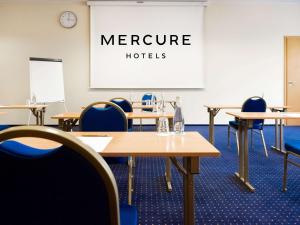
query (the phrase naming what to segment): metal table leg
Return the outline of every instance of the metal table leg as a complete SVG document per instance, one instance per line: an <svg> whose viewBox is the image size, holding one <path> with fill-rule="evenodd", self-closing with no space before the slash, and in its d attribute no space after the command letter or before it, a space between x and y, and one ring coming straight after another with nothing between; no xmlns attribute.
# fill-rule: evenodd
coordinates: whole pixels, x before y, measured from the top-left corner
<svg viewBox="0 0 300 225"><path fill-rule="evenodd" d="M238 172L235 173L236 176L243 182L244 182L244 158L243 141L243 127L241 126L239 126L238 129L239 151L239 155L238 153L239 159L239 168Z"/></svg>
<svg viewBox="0 0 300 225"><path fill-rule="evenodd" d="M43 126L44 124L44 118L45 112L45 108L38 109L36 108L30 108L31 111L34 116L35 116L36 120L36 125L38 125Z"/></svg>
<svg viewBox="0 0 300 225"><path fill-rule="evenodd" d="M171 168L172 168L171 161L169 158L166 158L166 163L165 176L167 187L168 192L171 192L172 190L172 183ZM173 118L168 118L169 128L171 132L173 129Z"/></svg>
<svg viewBox="0 0 300 225"><path fill-rule="evenodd" d="M236 173L237 176L250 191L254 192L255 188L250 184L249 179L249 170L248 143L248 129L252 127L252 121L248 120L240 120L239 123L240 124L239 129L239 138L242 138L239 143L240 143L239 163L239 173Z"/></svg>
<svg viewBox="0 0 300 225"><path fill-rule="evenodd" d="M219 112L220 108L208 108L209 116L209 142L214 145L214 118L217 114Z"/></svg>
<svg viewBox="0 0 300 225"><path fill-rule="evenodd" d="M39 110L35 108L30 108L31 111L34 116L35 116L36 120L36 125L40 125L40 110Z"/></svg>
<svg viewBox="0 0 300 225"><path fill-rule="evenodd" d="M193 175L195 174L199 174L199 167L200 161L199 157L184 157L183 160L183 165L182 165L177 161L176 157L170 157L170 159L177 169L183 176L184 199L184 225L194 225L195 223L195 217L194 186L194 179Z"/></svg>
<svg viewBox="0 0 300 225"><path fill-rule="evenodd" d="M278 119L275 119L275 145L270 147L272 148L271 149L275 150L282 153L283 151L282 152L283 146L283 126L282 119L280 119L280 123L278 125Z"/></svg>
<svg viewBox="0 0 300 225"><path fill-rule="evenodd" d="M45 108L43 108L39 110L40 124L38 125L44 126L45 111Z"/></svg>
<svg viewBox="0 0 300 225"><path fill-rule="evenodd" d="M281 153L285 153L283 145L283 121L284 120L280 119L280 123L278 123L278 119L275 119L275 145L270 147L272 148L271 149L275 150ZM275 108L271 108L271 111L274 112L286 112L287 109L285 108L279 109Z"/></svg>
<svg viewBox="0 0 300 225"><path fill-rule="evenodd" d="M65 131L65 123L64 119L58 119L58 126L61 130Z"/></svg>
<svg viewBox="0 0 300 225"><path fill-rule="evenodd" d="M286 153L284 149L284 134L283 123L283 119L280 119L280 131L279 140L279 144L280 152L282 153Z"/></svg>
<svg viewBox="0 0 300 225"><path fill-rule="evenodd" d="M166 158L166 164L165 177L167 186L167 190L170 192L172 191L172 187L171 180L172 182L171 171L171 162L169 158Z"/></svg>

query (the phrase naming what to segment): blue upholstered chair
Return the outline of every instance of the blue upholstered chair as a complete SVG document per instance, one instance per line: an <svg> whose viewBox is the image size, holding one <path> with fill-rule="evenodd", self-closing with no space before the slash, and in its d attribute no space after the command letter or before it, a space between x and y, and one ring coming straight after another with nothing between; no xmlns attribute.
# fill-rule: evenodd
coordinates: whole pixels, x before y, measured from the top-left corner
<svg viewBox="0 0 300 225"><path fill-rule="evenodd" d="M147 101L149 101L153 103L153 100L155 105L157 100L157 99L155 95L151 93L145 93L142 97L142 105L147 105ZM153 110L153 108L143 108L142 111L148 111L152 112Z"/></svg>
<svg viewBox="0 0 300 225"><path fill-rule="evenodd" d="M112 102L119 106L124 112L133 112L133 108L131 103L126 99L121 97L116 97L118 98L114 98L109 101ZM133 122L132 118L131 120L130 118L128 121L128 130L132 130Z"/></svg>
<svg viewBox="0 0 300 225"><path fill-rule="evenodd" d="M151 93L145 93L142 97L142 105L146 105L150 103L156 105L157 103L157 99L155 95ZM153 108L142 108L141 110L145 112L153 112ZM140 119L140 129L142 132L142 119Z"/></svg>
<svg viewBox="0 0 300 225"><path fill-rule="evenodd" d="M124 111L119 106L112 102L107 102L103 101L101 102L96 102L91 104L84 109L80 116L79 121L79 126L81 131L89 131L91 132L95 131L102 132L100 131L115 132L122 132L120 131L128 132L128 127L127 118ZM133 187L133 166L132 157L103 157L109 164L114 163L128 164L129 168L128 175L128 203L131 204L132 193Z"/></svg>
<svg viewBox="0 0 300 225"><path fill-rule="evenodd" d="M296 162L289 159L288 158L289 154L294 155L292 156L299 157L300 159L300 141L299 139L297 140L291 140L286 142L285 145L286 152L284 158L284 168L283 185L283 191L287 191L287 171L288 163L289 163L295 166L300 167L300 164Z"/></svg>
<svg viewBox="0 0 300 225"><path fill-rule="evenodd" d="M242 112L266 112L266 108L267 106L265 101L263 98L256 96L250 98L245 101L242 107ZM264 148L265 154L268 158L268 154L265 142L263 131L264 124L264 120L260 119L256 120L254 120L252 125L251 132L251 144L252 146L252 141L253 131L258 130L260 134ZM230 128L234 128L235 130L236 139L237 143L237 148L239 151L239 142L237 132L239 124L238 120L237 119L229 122L228 129L228 146L230 146Z"/></svg>
<svg viewBox="0 0 300 225"><path fill-rule="evenodd" d="M11 126L5 125L0 125L0 131L4 130L9 128Z"/></svg>
<svg viewBox="0 0 300 225"><path fill-rule="evenodd" d="M109 167L103 158L93 150L78 139L69 134L53 128L45 127L37 127L23 126L21 127L16 127L0 132L0 176L1 181L0 190L0 224L18 225L23 224L37 225L41 224L46 225L96 225L100 224L111 225L137 225L137 210L135 207L124 205L119 206L119 199L117 185L113 174ZM34 142L33 138L18 142L12 138L35 137L48 140ZM49 140L54 141L49 143Z"/></svg>

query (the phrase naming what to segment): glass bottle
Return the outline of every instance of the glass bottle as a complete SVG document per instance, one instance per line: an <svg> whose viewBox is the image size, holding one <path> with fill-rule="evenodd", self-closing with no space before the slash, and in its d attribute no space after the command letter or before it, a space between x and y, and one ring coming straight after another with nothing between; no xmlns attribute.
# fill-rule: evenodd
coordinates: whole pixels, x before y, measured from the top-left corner
<svg viewBox="0 0 300 225"><path fill-rule="evenodd" d="M184 117L183 117L181 101L180 96L176 97L176 103L174 116L173 121L174 132L177 134L183 134L184 132Z"/></svg>

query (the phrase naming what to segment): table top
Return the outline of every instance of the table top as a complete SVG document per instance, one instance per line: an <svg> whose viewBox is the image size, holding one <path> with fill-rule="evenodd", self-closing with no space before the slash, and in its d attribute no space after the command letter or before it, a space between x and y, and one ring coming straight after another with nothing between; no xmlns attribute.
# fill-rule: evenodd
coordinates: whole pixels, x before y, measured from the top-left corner
<svg viewBox="0 0 300 225"><path fill-rule="evenodd" d="M240 105L225 105L219 104L221 105L204 105L204 107L209 108L227 109L240 109L243 107ZM292 107L285 105L273 105L275 106L270 105L272 106L267 106L267 108L272 109L287 109Z"/></svg>
<svg viewBox="0 0 300 225"><path fill-rule="evenodd" d="M136 109L152 109L156 108L156 105L145 105L139 104L135 104L131 106L133 107L131 108ZM86 106L82 106L81 108L82 110L86 108Z"/></svg>
<svg viewBox="0 0 300 225"><path fill-rule="evenodd" d="M36 109L45 108L49 105L37 104L33 104L29 105L25 104L15 104L11 105L0 105L0 109Z"/></svg>
<svg viewBox="0 0 300 225"><path fill-rule="evenodd" d="M159 119L157 118L162 117L173 118L174 117L174 113L165 113L161 114L163 113L151 112L128 112L130 113L125 113L127 118L130 119Z"/></svg>
<svg viewBox="0 0 300 225"><path fill-rule="evenodd" d="M157 156L166 157L176 156L189 157L216 157L220 156L220 152L202 136L197 132L187 132L182 135L178 135L171 133L165 136L158 135L158 132L71 132L69 133L75 136L108 136L112 137L112 141L108 145L100 154L103 156L132 156L153 157ZM31 138L26 137L14 139L27 145L38 148L45 149L58 147L60 145L55 142L38 138Z"/></svg>
<svg viewBox="0 0 300 225"><path fill-rule="evenodd" d="M239 119L246 119L250 120L259 119L300 119L300 112L226 112L226 114L233 116Z"/></svg>
<svg viewBox="0 0 300 225"><path fill-rule="evenodd" d="M129 113L125 113L126 117L129 119L156 119L162 116L162 114L161 113L151 112L131 112ZM80 117L81 112L66 112L64 113L58 114L51 117L53 119L79 119ZM174 117L174 113L164 113L163 116L168 118L172 118Z"/></svg>
<svg viewBox="0 0 300 225"><path fill-rule="evenodd" d="M150 101L148 100L135 100L131 101L132 104L146 102ZM176 103L176 100L164 100L165 103ZM154 100L151 102L161 102L161 100Z"/></svg>
<svg viewBox="0 0 300 225"><path fill-rule="evenodd" d="M134 109L152 109L156 108L156 105L147 105L137 104L133 104L132 107Z"/></svg>
<svg viewBox="0 0 300 225"><path fill-rule="evenodd" d="M79 112L64 112L66 113L61 113L53 116L50 118L55 119L79 119L81 113Z"/></svg>
<svg viewBox="0 0 300 225"><path fill-rule="evenodd" d="M6 114L6 112L0 112L0 115Z"/></svg>

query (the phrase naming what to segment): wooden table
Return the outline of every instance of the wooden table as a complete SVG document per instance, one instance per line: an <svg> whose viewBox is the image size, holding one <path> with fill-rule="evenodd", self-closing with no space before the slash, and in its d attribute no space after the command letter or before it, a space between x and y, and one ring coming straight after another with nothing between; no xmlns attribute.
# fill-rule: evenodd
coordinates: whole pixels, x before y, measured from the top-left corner
<svg viewBox="0 0 300 225"><path fill-rule="evenodd" d="M47 105L39 104L33 104L29 105L23 104L25 105L0 105L0 110L5 109L29 109L36 118L36 125L44 125L44 117Z"/></svg>
<svg viewBox="0 0 300 225"><path fill-rule="evenodd" d="M65 113L60 114L50 117L53 119L59 120L58 121L59 126L62 130L67 131L71 131L72 127L74 127L78 121L81 113L79 112L73 113L75 112L67 112ZM163 116L168 118L170 129L171 130L173 126L173 120L174 114L172 113L167 113L161 114L154 112L130 112L125 114L128 120L129 119L155 119L157 125L158 118ZM172 180L171 173L171 163L169 159L167 157L166 162L166 167L165 176L167 188L168 192L172 191L172 187L171 180Z"/></svg>
<svg viewBox="0 0 300 225"><path fill-rule="evenodd" d="M250 183L248 174L249 174L248 168L249 163L248 154L248 129L252 127L253 120L260 119L273 119L280 120L282 125L282 120L287 119L300 119L300 113L288 112L226 112L227 114L232 116L238 119L239 123L238 133L239 143L239 172L235 173L237 177L241 180L250 191L254 191L255 189ZM283 151L283 129L281 125L280 140L279 140L281 148L280 150Z"/></svg>
<svg viewBox="0 0 300 225"><path fill-rule="evenodd" d="M215 117L221 109L240 109L243 107L240 105L204 105L204 107L206 107L209 114L209 140L213 145L214 143L215 138L214 135L214 119ZM269 109L273 112L284 112L290 107L288 106L282 105L284 106L270 106L266 107ZM278 120L275 119L275 137L279 136L278 135ZM278 144L276 141L275 144L274 148L277 149L278 149Z"/></svg>
<svg viewBox="0 0 300 225"><path fill-rule="evenodd" d="M139 104L136 104L132 105L132 108L135 109L156 109L156 105L145 105ZM82 106L81 108L82 110L86 108L86 106Z"/></svg>
<svg viewBox="0 0 300 225"><path fill-rule="evenodd" d="M78 121L80 117L81 112L66 112L50 117L53 119L58 120L58 124L61 129L65 131L69 131L75 126ZM125 114L128 120L129 119L156 119L156 120L163 116L168 118L170 124L172 125L173 121L174 113L166 113L162 114L154 112L130 112Z"/></svg>
<svg viewBox="0 0 300 225"><path fill-rule="evenodd" d="M132 107L134 109L148 109L155 110L157 107L157 105L147 105L137 104L133 104Z"/></svg>
<svg viewBox="0 0 300 225"><path fill-rule="evenodd" d="M131 103L134 109L134 106L137 102L140 106L143 102L146 103L150 100L143 100L145 101L139 100L135 101L131 101ZM169 104L174 108L175 108L176 102L177 101L171 100L164 100L164 102ZM151 101L155 103L159 103L162 101L160 100L155 100L157 101L153 100L155 101ZM154 106L152 105L154 108L155 106L154 104ZM146 106L145 104L144 106Z"/></svg>
<svg viewBox="0 0 300 225"><path fill-rule="evenodd" d="M101 135L99 136L107 135L113 137L112 140L104 150L100 154L103 156L115 157L124 156L151 157L170 157L176 167L183 177L184 200L184 225L195 225L195 217L194 210L195 212L194 191L194 175L199 174L200 158L205 157L216 157L220 156L220 152L203 137L198 132L187 132L183 135L178 135L160 136L155 132L77 132L70 133L76 136L89 135ZM40 148L54 148L56 144L51 141L31 138L20 138L17 140L25 144ZM176 157L183 157L183 166L177 161Z"/></svg>

